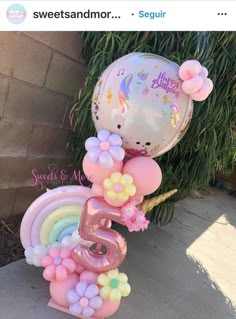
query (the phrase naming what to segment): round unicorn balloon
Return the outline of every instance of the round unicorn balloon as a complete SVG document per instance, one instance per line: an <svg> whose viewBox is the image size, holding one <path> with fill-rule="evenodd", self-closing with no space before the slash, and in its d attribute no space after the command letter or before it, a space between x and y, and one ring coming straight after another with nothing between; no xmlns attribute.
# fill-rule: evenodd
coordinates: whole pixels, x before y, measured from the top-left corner
<svg viewBox="0 0 236 319"><path fill-rule="evenodd" d="M120 135L123 139L123 146L128 156L138 156L143 155L153 157L159 156L172 148L182 137L188 128L192 115L193 104L190 92L198 94L199 100L204 99L211 89L206 86L205 95L200 91L204 81L210 81L207 77L207 73L205 67L201 75L202 68L199 62L195 61L189 61L184 70L185 81L182 81L179 74L180 67L176 64L160 56L146 53L132 53L122 57L111 64L104 72L100 78L95 88L92 100L92 115L97 131L104 128L112 132ZM187 95L183 90L187 83L188 90ZM190 81L194 76L194 81Z"/></svg>

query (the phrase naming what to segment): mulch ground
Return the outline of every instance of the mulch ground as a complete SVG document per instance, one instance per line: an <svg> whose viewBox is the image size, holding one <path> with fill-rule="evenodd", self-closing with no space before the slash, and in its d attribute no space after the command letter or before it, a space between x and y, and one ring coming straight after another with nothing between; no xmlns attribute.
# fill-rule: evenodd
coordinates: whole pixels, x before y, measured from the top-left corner
<svg viewBox="0 0 236 319"><path fill-rule="evenodd" d="M6 219L0 219L0 267L1 267L18 260L22 258L24 258L24 250L21 244L20 239L20 224L23 216L16 216Z"/></svg>

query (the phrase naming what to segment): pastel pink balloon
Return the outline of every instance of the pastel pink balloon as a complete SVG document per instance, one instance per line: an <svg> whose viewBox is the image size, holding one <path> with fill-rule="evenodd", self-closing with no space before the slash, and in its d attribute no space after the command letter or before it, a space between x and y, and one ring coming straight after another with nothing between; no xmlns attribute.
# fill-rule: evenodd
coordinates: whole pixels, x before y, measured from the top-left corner
<svg viewBox="0 0 236 319"><path fill-rule="evenodd" d="M104 197L105 201L110 205L114 207L121 207L124 203L125 201L110 199L106 194L105 192Z"/></svg>
<svg viewBox="0 0 236 319"><path fill-rule="evenodd" d="M48 267L44 269L43 274L44 279L48 281L50 281L54 279L54 278L56 267L55 265L49 265Z"/></svg>
<svg viewBox="0 0 236 319"><path fill-rule="evenodd" d="M68 275L67 271L64 266L60 265L59 264L56 268L56 280L63 281L68 277Z"/></svg>
<svg viewBox="0 0 236 319"><path fill-rule="evenodd" d="M140 195L135 195L129 198L130 201L133 201L137 203L137 205L141 203L142 203L142 202L144 198L144 196Z"/></svg>
<svg viewBox="0 0 236 319"><path fill-rule="evenodd" d="M121 161L114 161L114 163L113 167L109 169L105 169L101 167L98 163L92 163L88 158L87 154L86 154L83 160L83 170L88 180L89 180L93 183L98 184L102 184L105 178L109 177L113 172L119 172L121 171L123 166L123 162Z"/></svg>
<svg viewBox="0 0 236 319"><path fill-rule="evenodd" d="M190 95L196 92L202 87L203 83L203 78L199 75L197 75L192 78L193 79L185 80L182 84L182 89L184 92L185 93Z"/></svg>
<svg viewBox="0 0 236 319"><path fill-rule="evenodd" d="M75 272L79 274L83 271L85 270L83 269L85 269L82 265L78 264L76 266Z"/></svg>
<svg viewBox="0 0 236 319"><path fill-rule="evenodd" d="M209 90L209 94L212 92L214 85L211 79L207 78L206 80L205 78L204 84L206 84L208 86Z"/></svg>
<svg viewBox="0 0 236 319"><path fill-rule="evenodd" d="M69 304L67 300L67 294L70 289L74 288L79 280L79 275L78 275L74 273L72 274L70 274L66 280L62 281L52 281L50 284L50 293L53 300L58 306L65 307L69 307Z"/></svg>
<svg viewBox="0 0 236 319"><path fill-rule="evenodd" d="M51 265L53 261L52 257L48 256L44 256L41 261L41 266L45 268Z"/></svg>
<svg viewBox="0 0 236 319"><path fill-rule="evenodd" d="M206 99L209 95L211 92L213 88L213 84L211 80L207 78L208 74L208 70L199 63L198 61L191 60L185 62L180 66L179 73L180 78L183 80L182 87L183 92L186 94L190 95L191 98L196 101L202 101Z"/></svg>
<svg viewBox="0 0 236 319"><path fill-rule="evenodd" d="M50 256L54 258L57 258L55 257L60 256L60 250L61 252L60 248L56 247L54 247L50 249Z"/></svg>
<svg viewBox="0 0 236 319"><path fill-rule="evenodd" d="M60 252L60 257L64 259L67 258L71 257L71 250L67 248L62 248Z"/></svg>
<svg viewBox="0 0 236 319"><path fill-rule="evenodd" d="M148 157L140 156L141 157L136 157L126 162L123 169L123 174L128 174L132 176L136 187L136 194L139 195L147 195L152 193L160 186L162 178L162 173L160 168L158 164L152 159Z"/></svg>
<svg viewBox="0 0 236 319"><path fill-rule="evenodd" d="M185 61L180 67L179 72L179 76L182 81L188 80L197 75L201 72L201 68L202 68L200 63L196 60L187 60L189 61Z"/></svg>
<svg viewBox="0 0 236 319"><path fill-rule="evenodd" d="M104 187L103 189L102 185L97 184L93 184L92 187L92 191L93 195L99 197L103 197L104 193Z"/></svg>
<svg viewBox="0 0 236 319"><path fill-rule="evenodd" d="M97 282L98 273L92 272L93 271L84 270L80 275L80 281L84 281L89 285L94 283L98 283Z"/></svg>
<svg viewBox="0 0 236 319"><path fill-rule="evenodd" d="M209 95L211 92L213 88L213 84L211 80L207 78L208 79L205 79L204 83L200 90L195 93L191 95L191 98L196 101L202 101L206 99Z"/></svg>
<svg viewBox="0 0 236 319"><path fill-rule="evenodd" d="M120 305L120 301L117 301L103 300L103 303L102 307L96 310L95 309L94 316L97 318L106 318L112 316L118 309Z"/></svg>
<svg viewBox="0 0 236 319"><path fill-rule="evenodd" d="M73 273L76 269L76 263L71 258L67 258L63 260L62 264L66 267L69 272L69 273Z"/></svg>

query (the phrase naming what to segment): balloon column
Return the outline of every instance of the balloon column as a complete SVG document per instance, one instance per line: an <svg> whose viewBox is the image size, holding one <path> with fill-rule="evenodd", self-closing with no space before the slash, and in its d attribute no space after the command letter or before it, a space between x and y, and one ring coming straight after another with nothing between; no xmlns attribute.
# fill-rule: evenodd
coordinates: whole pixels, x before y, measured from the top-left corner
<svg viewBox="0 0 236 319"><path fill-rule="evenodd" d="M97 130L97 136L88 138L85 144L87 152L83 160L83 170L88 179L93 183L92 188L77 186L65 186L48 191L33 202L24 216L21 227L21 238L25 251L26 260L29 264L44 267L43 278L50 282L50 290L51 298L49 306L81 318L101 319L112 315L119 307L121 298L129 296L131 289L127 275L119 271L119 267L124 260L127 252L126 241L118 232L111 228L111 222L114 221L127 227L130 232L147 230L149 222L145 215L146 210L139 207L149 207L147 200L143 201L143 197L152 193L161 185L162 175L160 167L151 157L157 156L167 151L177 143L186 131L192 114L192 99L200 101L209 95L213 87L212 82L207 77L207 70L196 61L187 61L181 67L159 56L143 53L133 53L115 61L103 74L99 80L93 95L92 114ZM150 207L161 202L153 200ZM164 199L174 193L170 192Z"/></svg>

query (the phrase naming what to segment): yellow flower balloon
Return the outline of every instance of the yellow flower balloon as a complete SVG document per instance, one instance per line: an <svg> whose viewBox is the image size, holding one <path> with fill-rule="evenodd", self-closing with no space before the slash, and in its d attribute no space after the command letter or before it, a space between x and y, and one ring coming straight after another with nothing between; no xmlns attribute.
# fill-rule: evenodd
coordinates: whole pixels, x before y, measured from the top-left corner
<svg viewBox="0 0 236 319"><path fill-rule="evenodd" d="M119 269L114 269L116 270L111 270L106 273L101 274L98 276L97 283L102 286L100 290L100 296L104 299L108 299L111 301L117 301L121 299L121 297L126 297L130 294L131 288L129 284L128 283L128 279L127 275L123 273L119 273Z"/></svg>
<svg viewBox="0 0 236 319"><path fill-rule="evenodd" d="M133 183L133 179L131 175L127 174L123 174L119 172L115 172L111 174L110 178L106 178L103 183L103 186L105 190L106 194L108 198L114 200L127 201L131 196L135 195L136 191L136 187Z"/></svg>

